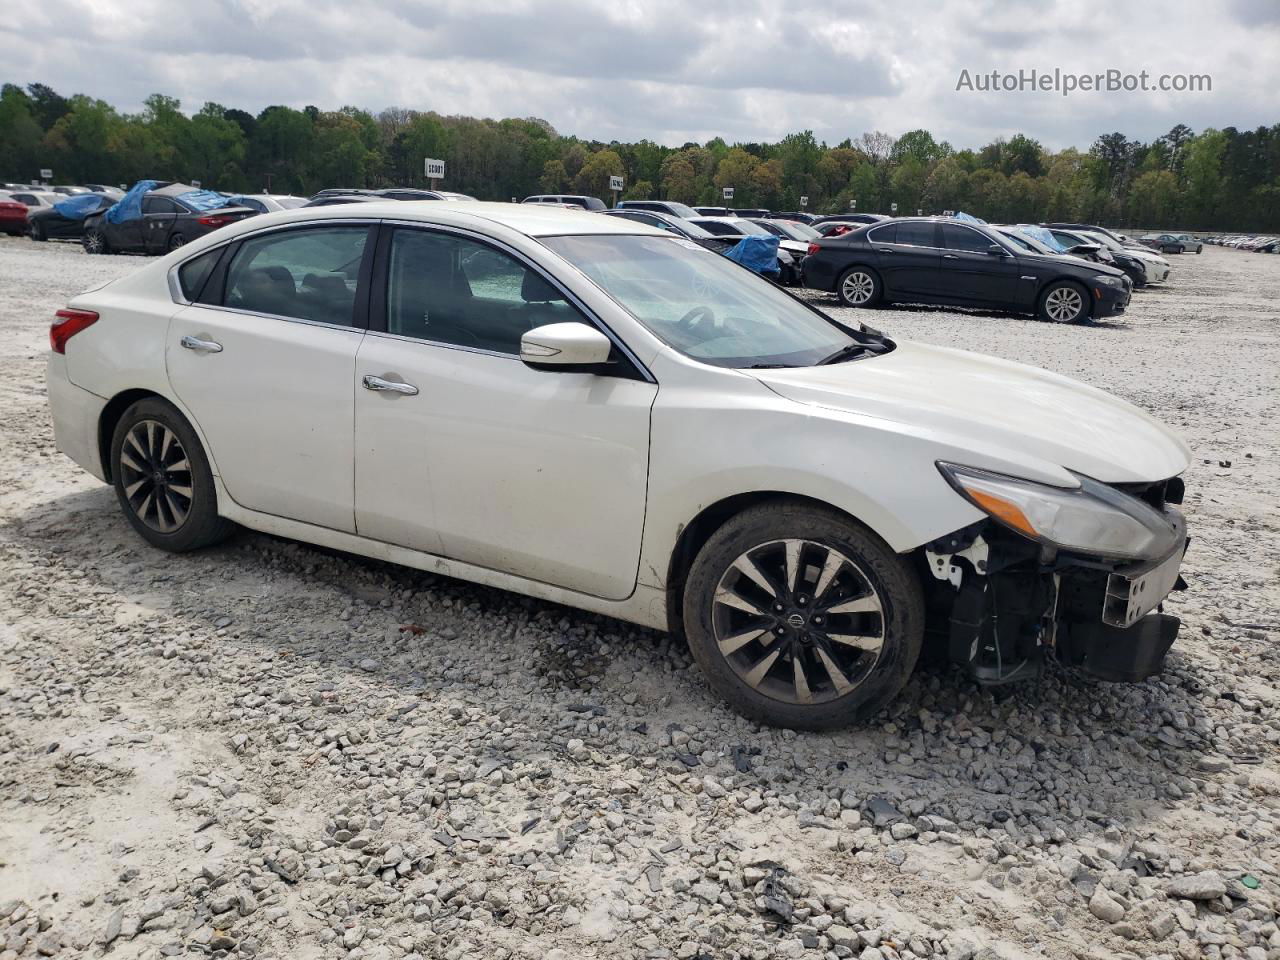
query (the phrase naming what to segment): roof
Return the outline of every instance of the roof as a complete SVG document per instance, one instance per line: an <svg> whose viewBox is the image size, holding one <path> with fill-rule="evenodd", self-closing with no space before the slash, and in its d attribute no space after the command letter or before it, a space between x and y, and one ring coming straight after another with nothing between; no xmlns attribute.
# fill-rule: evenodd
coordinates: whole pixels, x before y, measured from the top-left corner
<svg viewBox="0 0 1280 960"><path fill-rule="evenodd" d="M247 230L270 221L277 224L352 218L383 218L402 221L408 220L461 226L482 221L498 224L532 237L583 234L636 234L669 236L668 232L626 219L583 210L520 203L376 200L358 205L342 204L301 208L247 219L237 226ZM229 229L240 231L234 227L217 231L224 236Z"/></svg>

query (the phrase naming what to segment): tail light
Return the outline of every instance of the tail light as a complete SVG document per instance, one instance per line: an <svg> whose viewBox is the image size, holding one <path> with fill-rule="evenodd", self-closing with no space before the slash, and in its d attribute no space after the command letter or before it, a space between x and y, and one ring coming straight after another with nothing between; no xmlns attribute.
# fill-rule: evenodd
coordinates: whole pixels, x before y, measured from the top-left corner
<svg viewBox="0 0 1280 960"><path fill-rule="evenodd" d="M820 243L812 242L808 245L807 254L811 256L817 254L821 249Z"/></svg>
<svg viewBox="0 0 1280 960"><path fill-rule="evenodd" d="M239 218L227 215L206 215L198 218L197 222L203 226L214 227L220 227L236 221Z"/></svg>
<svg viewBox="0 0 1280 960"><path fill-rule="evenodd" d="M87 328L99 319L99 314L93 311L70 309L64 309L56 312L54 320L50 328L50 344L53 351L59 354L65 354L67 341L76 334Z"/></svg>

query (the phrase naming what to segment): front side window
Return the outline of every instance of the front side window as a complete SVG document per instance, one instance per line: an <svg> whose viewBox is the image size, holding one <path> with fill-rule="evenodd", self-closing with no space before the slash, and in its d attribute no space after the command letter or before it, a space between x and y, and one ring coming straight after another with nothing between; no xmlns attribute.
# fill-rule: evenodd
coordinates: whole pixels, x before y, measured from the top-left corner
<svg viewBox="0 0 1280 960"><path fill-rule="evenodd" d="M361 225L283 231L245 240L227 270L225 306L278 316L346 326L352 325L360 265L366 248L369 230Z"/></svg>
<svg viewBox="0 0 1280 960"><path fill-rule="evenodd" d="M798 366L816 364L861 341L847 329L796 301L774 285L717 254L685 239L651 236L591 235L543 238L543 243L570 263L660 339L690 357L717 366L744 368L763 366Z"/></svg>
<svg viewBox="0 0 1280 960"><path fill-rule="evenodd" d="M979 232L966 227L949 224L943 224L943 246L947 249L968 252L985 253L995 241Z"/></svg>
<svg viewBox="0 0 1280 960"><path fill-rule="evenodd" d="M518 356L521 337L531 329L551 323L584 320L582 316L553 285L514 257L476 240L454 234L402 228L395 230L391 242L387 287L387 330L392 334Z"/></svg>

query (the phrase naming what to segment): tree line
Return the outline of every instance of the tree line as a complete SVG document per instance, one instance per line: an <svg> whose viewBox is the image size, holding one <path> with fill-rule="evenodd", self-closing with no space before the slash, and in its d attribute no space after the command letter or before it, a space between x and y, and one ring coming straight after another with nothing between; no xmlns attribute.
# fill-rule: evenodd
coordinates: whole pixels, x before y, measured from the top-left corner
<svg viewBox="0 0 1280 960"><path fill-rule="evenodd" d="M204 187L232 192L312 193L326 187L426 186L424 157L446 160L445 188L499 201L536 193L573 192L609 198L609 177L625 177L624 199L669 199L697 205L720 204L723 187L734 187L733 206L797 211L804 196L810 212L862 211L907 214L962 210L994 222L1078 221L1157 228L1280 232L1280 124L1246 131L1230 127L1196 132L1181 124L1147 144L1116 132L1099 136L1087 151L1070 148L1054 152L1023 133L997 139L978 149L957 149L920 128L895 137L875 130L830 146L803 130L774 143L728 143L721 138L671 148L649 141L604 143L561 134L538 118L492 120L391 107L376 114L350 106L334 111L272 105L256 114L210 102L188 116L175 98L153 94L139 113L122 113L104 101L80 94L64 97L45 84L0 87L0 178L27 182L49 167L57 183L131 183L139 179L200 181Z"/></svg>

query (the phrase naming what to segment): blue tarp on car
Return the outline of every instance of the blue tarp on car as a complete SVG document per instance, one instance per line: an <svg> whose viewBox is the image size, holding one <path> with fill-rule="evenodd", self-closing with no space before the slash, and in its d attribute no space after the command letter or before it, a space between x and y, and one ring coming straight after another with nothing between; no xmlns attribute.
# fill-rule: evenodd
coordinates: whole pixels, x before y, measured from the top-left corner
<svg viewBox="0 0 1280 960"><path fill-rule="evenodd" d="M90 214L98 211L105 203L109 202L108 198L101 194L82 194L68 197L54 204L53 209L62 217L69 220L81 221Z"/></svg>
<svg viewBox="0 0 1280 960"><path fill-rule="evenodd" d="M1064 252L1067 248L1056 239L1050 230L1040 226L1028 224L1018 224L1015 228L1020 232L1036 240L1056 252Z"/></svg>
<svg viewBox="0 0 1280 960"><path fill-rule="evenodd" d="M195 190L180 194L175 198L192 209L201 212L220 208L231 204L232 197L214 191L206 190Z"/></svg>
<svg viewBox="0 0 1280 960"><path fill-rule="evenodd" d="M129 189L122 198L110 207L105 214L105 219L112 224L119 224L123 222L141 217L141 203L144 195L158 186L159 181L151 180L140 180Z"/></svg>
<svg viewBox="0 0 1280 960"><path fill-rule="evenodd" d="M778 259L779 237L750 235L744 237L734 246L725 252L725 256L758 273L778 273Z"/></svg>
<svg viewBox="0 0 1280 960"><path fill-rule="evenodd" d="M961 211L957 211L952 217L952 219L983 225L987 224L987 221L976 217Z"/></svg>

